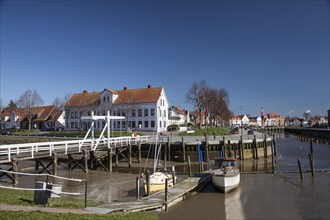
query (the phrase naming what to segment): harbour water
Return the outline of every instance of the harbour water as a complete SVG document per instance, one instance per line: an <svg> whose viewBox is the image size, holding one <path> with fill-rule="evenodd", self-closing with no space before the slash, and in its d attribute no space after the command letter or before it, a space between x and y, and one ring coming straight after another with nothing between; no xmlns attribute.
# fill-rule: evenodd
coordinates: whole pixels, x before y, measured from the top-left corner
<svg viewBox="0 0 330 220"><path fill-rule="evenodd" d="M330 201L330 144L313 144L313 149L316 174L312 179L308 153L310 153L310 142L303 142L294 136L279 134L276 137L277 150L276 161L276 174L272 174L272 158L240 161L241 165L241 183L237 189L228 194L223 194L217 191L210 182L200 191L194 193L184 201L172 206L167 213L160 213L160 219L330 219L330 213L329 207ZM153 160L145 161L138 163L133 162L133 166L129 169L126 162L121 162L118 168L114 168L112 174L101 170L89 170L88 175L79 169L69 172L66 164L59 164L58 176L82 179L86 179L88 183L88 199L96 202L107 203L118 201L134 201L136 194L135 188L136 177L148 169L152 168ZM84 184L80 182L73 182L62 180L55 180L51 179L52 183L63 184L63 191L83 193L79 198L84 199ZM18 187L33 188L35 181L46 181L41 177L34 178L30 176L20 176ZM175 162L167 162L168 167L175 165L180 180L188 177L188 167ZM301 180L297 164L297 158L300 158L305 180ZM198 172L199 167L196 163L192 167L192 172ZM21 164L19 168L33 167L33 164Z"/></svg>
<svg viewBox="0 0 330 220"><path fill-rule="evenodd" d="M310 172L310 166L308 153L310 153L310 142L303 142L293 136L278 134L277 139L276 174L268 173L264 173L263 167L271 171L271 160L264 161L264 159L257 161L253 160L240 162L254 164L253 166L244 166L249 168L247 173L242 172L240 185L237 189L228 194L223 194L218 192L210 182L202 191L198 192L193 196L171 208L167 213L161 213L161 219L329 219L330 213L330 147L328 144L317 144L313 143L313 149L316 173L314 179ZM298 170L297 161L298 157L301 160L304 172L304 180L302 181ZM261 172L251 172L249 172L257 167Z"/></svg>

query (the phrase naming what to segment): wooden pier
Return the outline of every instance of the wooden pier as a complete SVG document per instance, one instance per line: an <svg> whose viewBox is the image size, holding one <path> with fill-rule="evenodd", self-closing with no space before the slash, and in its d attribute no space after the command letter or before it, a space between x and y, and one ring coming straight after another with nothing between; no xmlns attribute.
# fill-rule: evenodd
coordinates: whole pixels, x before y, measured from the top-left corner
<svg viewBox="0 0 330 220"><path fill-rule="evenodd" d="M170 207L185 199L192 192L200 189L206 185L210 180L211 175L208 171L204 173L200 173L193 177L190 177L181 182L176 184L172 187L168 188L168 191L163 190L155 193L149 196L143 198L139 200L128 202L114 202L96 207L87 207L86 210L100 214L105 214L113 212L132 212L152 210L160 210L158 211L166 210Z"/></svg>

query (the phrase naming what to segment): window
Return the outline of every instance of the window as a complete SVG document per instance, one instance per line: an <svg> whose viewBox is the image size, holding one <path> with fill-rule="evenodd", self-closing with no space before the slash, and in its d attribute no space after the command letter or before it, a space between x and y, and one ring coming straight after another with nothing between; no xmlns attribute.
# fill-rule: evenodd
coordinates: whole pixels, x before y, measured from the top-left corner
<svg viewBox="0 0 330 220"><path fill-rule="evenodd" d="M149 109L144 109L144 116L147 117L149 112Z"/></svg>
<svg viewBox="0 0 330 220"><path fill-rule="evenodd" d="M159 108L159 116L161 117L162 116L161 111Z"/></svg>
<svg viewBox="0 0 330 220"><path fill-rule="evenodd" d="M117 128L120 128L120 121L117 121Z"/></svg>
<svg viewBox="0 0 330 220"><path fill-rule="evenodd" d="M166 110L164 110L164 116L166 116Z"/></svg>
<svg viewBox="0 0 330 220"><path fill-rule="evenodd" d="M155 126L155 121L151 121L151 128L154 128Z"/></svg>
<svg viewBox="0 0 330 220"><path fill-rule="evenodd" d="M71 128L74 128L74 122L71 122Z"/></svg>
<svg viewBox="0 0 330 220"><path fill-rule="evenodd" d="M138 117L142 117L142 109L138 109Z"/></svg>
<svg viewBox="0 0 330 220"><path fill-rule="evenodd" d="M137 122L133 121L131 123L132 128L136 128L136 123Z"/></svg>
<svg viewBox="0 0 330 220"><path fill-rule="evenodd" d="M132 117L136 117L136 110L134 108L132 111Z"/></svg>
<svg viewBox="0 0 330 220"><path fill-rule="evenodd" d="M151 114L150 112L151 116L155 116L155 109L151 109Z"/></svg>
<svg viewBox="0 0 330 220"><path fill-rule="evenodd" d="M159 121L160 124L159 125L160 129L162 126L162 121Z"/></svg>
<svg viewBox="0 0 330 220"><path fill-rule="evenodd" d="M122 121L122 128L126 128L126 122L124 121Z"/></svg>
<svg viewBox="0 0 330 220"><path fill-rule="evenodd" d="M144 121L144 127L147 128L149 127L149 121Z"/></svg>
<svg viewBox="0 0 330 220"><path fill-rule="evenodd" d="M107 101L106 100L106 97L103 97L103 102Z"/></svg>
<svg viewBox="0 0 330 220"><path fill-rule="evenodd" d="M142 121L139 121L138 124L139 128L142 128Z"/></svg>
<svg viewBox="0 0 330 220"><path fill-rule="evenodd" d="M71 118L74 118L74 112L71 112Z"/></svg>

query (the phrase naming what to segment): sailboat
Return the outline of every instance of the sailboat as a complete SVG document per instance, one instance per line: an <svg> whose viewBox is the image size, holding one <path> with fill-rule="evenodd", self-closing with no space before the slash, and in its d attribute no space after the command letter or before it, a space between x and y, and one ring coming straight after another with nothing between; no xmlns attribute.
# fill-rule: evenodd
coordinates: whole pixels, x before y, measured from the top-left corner
<svg viewBox="0 0 330 220"><path fill-rule="evenodd" d="M174 174L174 167L172 168L172 172L167 172L165 166L163 171L157 171L157 166L161 150L161 143L157 143L158 136L157 134L155 145L153 171L153 173L149 175L146 175L146 180L145 178L144 185L145 191L148 195L148 185L149 187L149 193L153 193L162 190L166 189L165 188L166 178L167 180L168 187L172 187L175 183L176 179L176 177ZM164 160L166 161L166 154L165 152ZM174 177L174 182L173 180Z"/></svg>

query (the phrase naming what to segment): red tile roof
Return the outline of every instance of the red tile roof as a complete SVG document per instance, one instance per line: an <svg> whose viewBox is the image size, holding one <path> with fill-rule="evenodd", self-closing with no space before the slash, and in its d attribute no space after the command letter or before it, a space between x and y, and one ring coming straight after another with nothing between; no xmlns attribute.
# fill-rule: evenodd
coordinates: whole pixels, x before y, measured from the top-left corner
<svg viewBox="0 0 330 220"><path fill-rule="evenodd" d="M101 92L97 92L89 93L85 91L82 93L74 94L71 98L66 104L65 106L68 107L78 107L85 106L96 105L100 104L100 94L105 90L117 95L118 95L117 99L115 100L113 104L117 104L140 103L150 103L157 102L162 91L161 87L157 88L153 88L149 87L151 88L135 89L128 89L126 88L122 90L112 90L106 89Z"/></svg>

